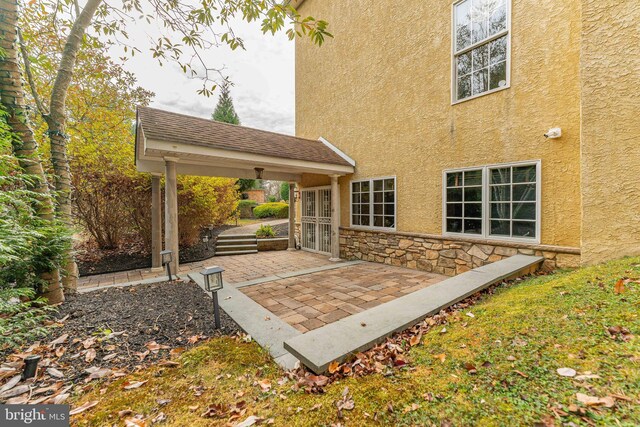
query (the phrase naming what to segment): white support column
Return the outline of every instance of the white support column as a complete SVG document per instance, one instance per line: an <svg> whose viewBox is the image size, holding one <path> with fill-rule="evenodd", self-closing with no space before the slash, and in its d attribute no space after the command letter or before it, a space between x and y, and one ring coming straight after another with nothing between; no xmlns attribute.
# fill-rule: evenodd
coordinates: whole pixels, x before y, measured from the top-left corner
<svg viewBox="0 0 640 427"><path fill-rule="evenodd" d="M152 175L152 201L151 205L152 213L151 223L152 233L152 271L161 271L163 268L160 252L162 251L162 220L161 215L162 215L161 192L161 176L157 175Z"/></svg>
<svg viewBox="0 0 640 427"><path fill-rule="evenodd" d="M289 182L289 225L288 238L289 236L288 250L296 250L295 237L295 227L296 205L295 198L296 182Z"/></svg>
<svg viewBox="0 0 640 427"><path fill-rule="evenodd" d="M177 180L176 165L177 159L173 158L165 158L165 250L172 250L172 256L171 270L173 274L178 274L179 263L178 224L177 184Z"/></svg>
<svg viewBox="0 0 640 427"><path fill-rule="evenodd" d="M339 237L340 215L340 196L338 180L339 175L331 175L331 256L330 261L340 261Z"/></svg>

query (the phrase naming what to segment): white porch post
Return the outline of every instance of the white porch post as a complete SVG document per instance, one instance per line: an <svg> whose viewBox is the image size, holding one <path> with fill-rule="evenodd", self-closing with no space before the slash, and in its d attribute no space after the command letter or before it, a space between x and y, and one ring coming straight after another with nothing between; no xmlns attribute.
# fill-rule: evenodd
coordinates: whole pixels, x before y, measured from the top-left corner
<svg viewBox="0 0 640 427"><path fill-rule="evenodd" d="M177 182L176 163L178 159L172 158L165 158L165 246L165 250L172 250L172 256L171 270L173 274L178 274L179 261L178 226Z"/></svg>
<svg viewBox="0 0 640 427"><path fill-rule="evenodd" d="M338 179L339 175L331 175L331 256L330 261L340 261L339 237L340 215L340 205L339 207L340 197Z"/></svg>
<svg viewBox="0 0 640 427"><path fill-rule="evenodd" d="M288 250L296 250L295 237L295 227L296 205L295 197L296 183L294 182L289 182L289 228L288 235L289 239L288 246Z"/></svg>
<svg viewBox="0 0 640 427"><path fill-rule="evenodd" d="M161 176L157 175L152 175L152 201L151 205L152 213L151 223L152 233L152 271L162 271L161 257L160 253L162 249L162 222L161 217L162 213L161 198L161 190L160 186L161 182Z"/></svg>

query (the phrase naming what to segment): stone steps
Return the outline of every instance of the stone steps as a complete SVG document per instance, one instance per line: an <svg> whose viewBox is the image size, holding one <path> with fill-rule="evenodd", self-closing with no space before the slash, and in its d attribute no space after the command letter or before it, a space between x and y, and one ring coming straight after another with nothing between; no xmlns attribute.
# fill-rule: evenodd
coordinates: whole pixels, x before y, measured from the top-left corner
<svg viewBox="0 0 640 427"><path fill-rule="evenodd" d="M240 234L236 235L231 234L227 235L219 235L216 240L214 256L235 255L258 253L257 239L255 235L247 234Z"/></svg>

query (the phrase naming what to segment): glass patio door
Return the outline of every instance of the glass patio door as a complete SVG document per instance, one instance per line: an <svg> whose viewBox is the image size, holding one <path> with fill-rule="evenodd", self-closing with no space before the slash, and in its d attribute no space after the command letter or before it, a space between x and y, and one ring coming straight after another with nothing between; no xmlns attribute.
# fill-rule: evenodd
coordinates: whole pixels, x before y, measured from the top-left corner
<svg viewBox="0 0 640 427"><path fill-rule="evenodd" d="M331 191L330 187L322 187L302 190L301 195L302 204L301 208L302 212L301 221L301 235L302 233L301 245L303 249L311 251L329 254L331 250Z"/></svg>

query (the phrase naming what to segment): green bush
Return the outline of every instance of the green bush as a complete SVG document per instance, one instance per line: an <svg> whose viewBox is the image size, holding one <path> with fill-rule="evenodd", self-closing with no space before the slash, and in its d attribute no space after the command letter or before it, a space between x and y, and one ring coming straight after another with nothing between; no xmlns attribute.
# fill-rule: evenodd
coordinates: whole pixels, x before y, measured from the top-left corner
<svg viewBox="0 0 640 427"><path fill-rule="evenodd" d="M56 311L52 306L46 306L46 299L42 298L36 298L36 293L33 288L17 287L0 287L0 351L5 351L13 349L25 343L47 335L48 331L44 324L46 320L50 319L50 313Z"/></svg>
<svg viewBox="0 0 640 427"><path fill-rule="evenodd" d="M259 204L252 200L240 200L238 204L237 211L239 214L240 218L253 218L253 209Z"/></svg>
<svg viewBox="0 0 640 427"><path fill-rule="evenodd" d="M46 283L40 276L59 267L64 260L64 256L69 244L69 233L59 224L41 219L37 213L41 203L42 196L30 190L36 178L24 173L12 151L12 142L14 137L6 121L6 113L0 109L0 351L11 349L27 340L35 339L47 334L42 322L47 319L52 308L45 307L46 299L36 297L37 293L45 290Z"/></svg>
<svg viewBox="0 0 640 427"><path fill-rule="evenodd" d="M256 235L257 237L262 238L274 237L277 234L271 225L261 225L259 229L257 230Z"/></svg>
<svg viewBox="0 0 640 427"><path fill-rule="evenodd" d="M274 203L267 203L257 206L253 211L255 218L288 218L288 214L289 206L287 203L276 202Z"/></svg>

